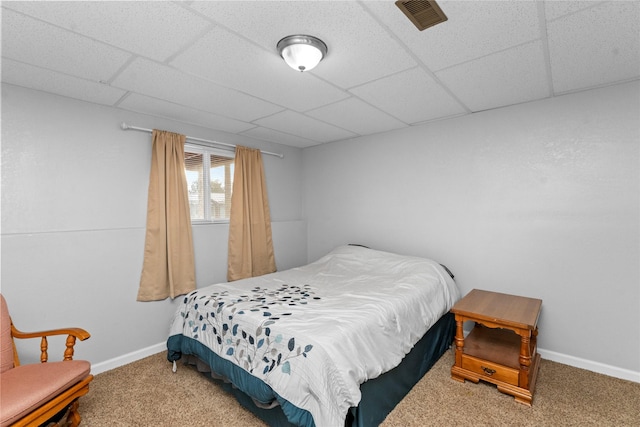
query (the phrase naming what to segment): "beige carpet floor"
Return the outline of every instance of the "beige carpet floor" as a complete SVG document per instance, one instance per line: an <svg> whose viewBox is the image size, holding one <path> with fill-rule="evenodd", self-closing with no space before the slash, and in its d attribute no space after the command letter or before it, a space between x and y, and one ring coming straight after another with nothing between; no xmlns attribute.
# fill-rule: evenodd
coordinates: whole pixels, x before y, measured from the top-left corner
<svg viewBox="0 0 640 427"><path fill-rule="evenodd" d="M495 386L484 383L458 382L450 379L450 369L453 362L453 351L448 351L399 404L383 423L383 427L427 426L640 426L640 384L610 377L542 359L533 405L529 407L518 403L510 396L498 392ZM182 426L261 427L266 425L243 408L215 382L208 379L193 368L178 363L178 372L174 374L164 352L96 376L90 387L90 392L81 399L80 412L83 418L81 427L122 426Z"/></svg>

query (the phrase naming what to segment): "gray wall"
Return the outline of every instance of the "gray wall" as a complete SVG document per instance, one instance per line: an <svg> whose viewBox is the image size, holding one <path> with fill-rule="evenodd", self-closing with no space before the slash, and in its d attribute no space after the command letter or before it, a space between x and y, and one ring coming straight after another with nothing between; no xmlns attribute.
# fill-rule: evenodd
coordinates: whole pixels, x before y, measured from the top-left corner
<svg viewBox="0 0 640 427"><path fill-rule="evenodd" d="M306 225L302 217L301 149L232 136L184 124L127 112L2 84L2 148L1 291L8 301L14 322L20 329L28 331L68 326L82 326L93 335L89 340L77 345L77 356L90 360L94 365L165 342L175 304L169 301L141 303L136 301L143 256L151 144L151 134L118 129L122 121L141 127L166 129L197 137L250 146L286 154L284 159L263 155L270 203L276 262L280 270L306 263ZM196 259L196 279L199 287L226 279L228 224L196 225L193 230ZM39 340L19 344L25 361L39 359ZM52 340L53 349L62 348L62 340ZM62 352L51 351L51 357L61 357Z"/></svg>
<svg viewBox="0 0 640 427"><path fill-rule="evenodd" d="M91 331L92 339L77 346L77 356L91 360L94 366L164 342L175 304L170 301L141 303L135 301L142 262L151 136L118 128L120 121L147 128L153 127L286 153L284 160L264 155L278 269L285 269L316 259L337 245L354 242L385 250L430 257L450 266L464 294L475 287L541 298L540 345L548 355L566 355L564 361L578 366L582 360L635 372L640 372L640 175L640 84L635 82L428 124L375 136L301 150L228 135L185 124L94 105L7 85L2 85L2 180L1 289L8 301L16 324L24 330L79 325ZM225 280L227 225L194 226L198 286ZM38 356L38 342L24 349L34 361Z"/></svg>
<svg viewBox="0 0 640 427"><path fill-rule="evenodd" d="M328 144L306 149L303 154L309 259L314 260L338 244L358 243L384 250L433 258L450 266L463 293L479 288L543 299L538 345L550 355L557 353L569 362L581 359L635 372L640 379L640 264L639 237L640 83L636 82L486 112L336 144Z"/></svg>

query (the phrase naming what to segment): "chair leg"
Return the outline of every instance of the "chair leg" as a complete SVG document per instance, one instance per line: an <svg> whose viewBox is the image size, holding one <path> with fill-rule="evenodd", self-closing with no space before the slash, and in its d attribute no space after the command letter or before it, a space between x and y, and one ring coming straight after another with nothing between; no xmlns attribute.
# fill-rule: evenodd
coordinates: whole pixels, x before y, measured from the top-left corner
<svg viewBox="0 0 640 427"><path fill-rule="evenodd" d="M79 399L75 399L71 404L69 414L67 420L69 426L72 427L78 427L81 421L81 418L78 410L79 406Z"/></svg>

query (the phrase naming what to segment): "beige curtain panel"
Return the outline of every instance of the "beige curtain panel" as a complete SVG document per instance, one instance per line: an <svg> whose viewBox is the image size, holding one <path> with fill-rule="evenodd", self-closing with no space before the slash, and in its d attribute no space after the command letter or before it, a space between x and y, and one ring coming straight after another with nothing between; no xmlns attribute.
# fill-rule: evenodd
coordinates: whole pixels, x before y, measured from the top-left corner
<svg viewBox="0 0 640 427"><path fill-rule="evenodd" d="M144 260L137 301L156 301L185 294L195 289L195 265L189 205L186 179L184 169L184 147L186 136L164 131L153 130L152 160L149 187Z"/></svg>
<svg viewBox="0 0 640 427"><path fill-rule="evenodd" d="M227 279L231 281L275 272L276 268L273 248L270 215L262 158L259 150L238 146L236 148L234 177L230 216Z"/></svg>

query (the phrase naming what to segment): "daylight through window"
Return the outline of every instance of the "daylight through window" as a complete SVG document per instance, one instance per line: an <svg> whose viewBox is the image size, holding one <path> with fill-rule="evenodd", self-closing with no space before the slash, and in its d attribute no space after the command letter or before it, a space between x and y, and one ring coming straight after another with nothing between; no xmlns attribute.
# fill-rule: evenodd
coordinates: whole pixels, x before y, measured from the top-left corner
<svg viewBox="0 0 640 427"><path fill-rule="evenodd" d="M224 150L187 145L185 147L185 166L191 218L192 222L205 222L228 221L230 214L234 167L234 157Z"/></svg>

